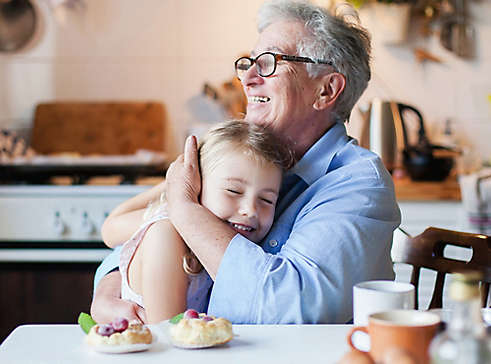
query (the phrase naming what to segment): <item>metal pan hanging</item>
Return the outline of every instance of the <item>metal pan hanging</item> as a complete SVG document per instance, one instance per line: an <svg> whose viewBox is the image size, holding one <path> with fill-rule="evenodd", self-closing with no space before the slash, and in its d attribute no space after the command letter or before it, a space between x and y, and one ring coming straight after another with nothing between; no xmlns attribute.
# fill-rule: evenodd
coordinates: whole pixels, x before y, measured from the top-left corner
<svg viewBox="0 0 491 364"><path fill-rule="evenodd" d="M22 48L27 44L34 34L36 27L36 14L33 6L29 0L0 0L0 52L11 52L16 51Z"/></svg>

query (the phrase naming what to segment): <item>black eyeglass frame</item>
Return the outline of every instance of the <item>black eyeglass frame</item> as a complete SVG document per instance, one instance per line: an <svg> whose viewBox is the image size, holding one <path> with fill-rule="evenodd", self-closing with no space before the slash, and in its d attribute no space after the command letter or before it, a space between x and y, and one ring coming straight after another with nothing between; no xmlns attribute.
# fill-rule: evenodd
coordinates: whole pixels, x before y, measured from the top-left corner
<svg viewBox="0 0 491 364"><path fill-rule="evenodd" d="M234 64L237 77L239 77L238 67L237 66L238 62L244 59L248 59L251 63L249 67L246 71L255 64L257 59L262 56L266 54L273 55L274 59L273 71L265 75L261 74L258 69L258 74L262 77L268 77L274 74L276 70L277 66L277 62L281 60L296 62L310 63L317 64L326 64L330 66L333 66L332 62L324 60L316 59L312 59L308 57L295 56L275 53L267 51L260 54L255 58L244 56L236 60Z"/></svg>

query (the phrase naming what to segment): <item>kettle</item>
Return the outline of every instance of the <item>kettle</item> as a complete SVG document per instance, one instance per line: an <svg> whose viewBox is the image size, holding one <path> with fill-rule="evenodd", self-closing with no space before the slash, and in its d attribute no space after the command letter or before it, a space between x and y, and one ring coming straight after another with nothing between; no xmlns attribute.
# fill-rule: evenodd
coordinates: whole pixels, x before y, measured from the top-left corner
<svg viewBox="0 0 491 364"><path fill-rule="evenodd" d="M403 167L413 180L441 181L449 175L454 163L453 158L446 156L437 157L434 152L439 149L452 150L446 147L431 144L426 134L421 113L412 106L392 101L384 101L374 98L368 111L365 112L365 122L361 137L361 145L368 148L380 156L387 169L391 172L395 169ZM419 122L418 139L416 145L410 145L406 126L404 121L403 114L407 109L416 115Z"/></svg>

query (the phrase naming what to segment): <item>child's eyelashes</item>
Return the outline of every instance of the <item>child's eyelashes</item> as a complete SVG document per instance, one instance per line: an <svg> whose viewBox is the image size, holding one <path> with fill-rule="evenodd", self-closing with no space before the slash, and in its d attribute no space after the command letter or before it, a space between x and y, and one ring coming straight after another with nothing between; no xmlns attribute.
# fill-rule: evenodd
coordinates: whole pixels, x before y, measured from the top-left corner
<svg viewBox="0 0 491 364"><path fill-rule="evenodd" d="M247 192L245 192L239 189L231 188L224 188L224 189L227 193L231 195L238 196L238 197L243 195ZM273 205L276 203L275 198L266 197L256 196L257 199L269 205Z"/></svg>
<svg viewBox="0 0 491 364"><path fill-rule="evenodd" d="M231 193L234 194L241 194L241 192L237 190L231 189L226 189L226 191Z"/></svg>

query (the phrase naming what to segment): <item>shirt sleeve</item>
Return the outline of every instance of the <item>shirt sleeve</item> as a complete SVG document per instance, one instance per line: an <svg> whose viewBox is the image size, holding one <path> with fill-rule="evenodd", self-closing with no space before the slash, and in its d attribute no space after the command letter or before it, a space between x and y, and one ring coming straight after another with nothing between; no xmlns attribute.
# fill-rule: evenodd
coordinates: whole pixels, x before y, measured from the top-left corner
<svg viewBox="0 0 491 364"><path fill-rule="evenodd" d="M280 248L279 252L267 253L268 242L262 248L240 235L234 237L227 248L217 273L209 304L209 314L226 317L235 323L269 324L276 323L345 323L352 319L352 286L363 280L394 278L390 255L392 232L399 223L400 217L393 191L389 188L377 186L361 186L353 182L348 189L332 185L323 190L315 192L315 198L311 198L292 214L291 222L286 218L277 220L266 242L273 238ZM295 210L294 204L290 209Z"/></svg>
<svg viewBox="0 0 491 364"><path fill-rule="evenodd" d="M102 262L97 269L94 278L94 295L98 284L103 277L112 271L118 268L120 259L120 253L122 246L120 245L113 250Z"/></svg>

